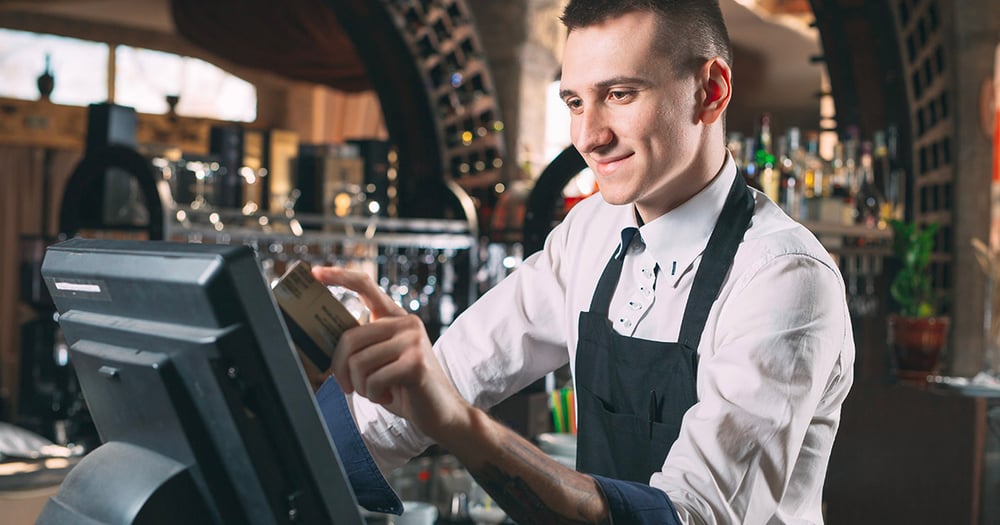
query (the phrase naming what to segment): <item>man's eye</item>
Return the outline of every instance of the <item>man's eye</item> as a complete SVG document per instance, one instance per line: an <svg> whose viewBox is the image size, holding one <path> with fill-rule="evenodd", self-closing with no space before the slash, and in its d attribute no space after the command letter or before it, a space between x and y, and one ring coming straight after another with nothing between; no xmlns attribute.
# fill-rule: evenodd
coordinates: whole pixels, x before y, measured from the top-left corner
<svg viewBox="0 0 1000 525"><path fill-rule="evenodd" d="M579 99L570 99L565 101L566 105L571 109L577 109L581 107L583 102Z"/></svg>
<svg viewBox="0 0 1000 525"><path fill-rule="evenodd" d="M629 91L620 90L610 91L609 95L612 99L620 101L628 99L632 92Z"/></svg>

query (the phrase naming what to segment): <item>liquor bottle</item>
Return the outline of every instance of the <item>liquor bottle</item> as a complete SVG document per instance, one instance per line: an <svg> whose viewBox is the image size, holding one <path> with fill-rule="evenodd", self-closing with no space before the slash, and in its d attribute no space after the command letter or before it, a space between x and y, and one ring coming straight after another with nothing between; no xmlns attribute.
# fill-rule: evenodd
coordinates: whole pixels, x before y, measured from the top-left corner
<svg viewBox="0 0 1000 525"><path fill-rule="evenodd" d="M843 162L844 166L844 176L846 184L846 189L852 199L856 196L861 184L861 179L858 172L860 148L860 134L858 126L849 126L844 140Z"/></svg>
<svg viewBox="0 0 1000 525"><path fill-rule="evenodd" d="M811 199L830 195L830 191L829 183L831 179L824 171L824 164L819 155L819 133L815 131L811 131L807 135L806 149L801 153L802 157L800 162L803 167L803 194L806 199Z"/></svg>
<svg viewBox="0 0 1000 525"><path fill-rule="evenodd" d="M775 165L775 158L772 147L772 139L770 127L770 116L767 112L760 116L756 148L754 155L754 159L756 166L757 178L764 193L776 203L780 200L779 196L780 190L780 177Z"/></svg>
<svg viewBox="0 0 1000 525"><path fill-rule="evenodd" d="M741 173L748 185L756 190L763 191L761 187L758 175L756 163L754 157L756 149L756 140L752 137L745 137L742 149L742 166Z"/></svg>
<svg viewBox="0 0 1000 525"><path fill-rule="evenodd" d="M849 137L845 140L837 143L834 148L834 156L831 163L832 177L829 197L824 199L824 209L821 220L840 223L846 225L851 225L855 223L855 217L854 194L851 188L851 182L856 175L856 161L852 160L855 149L853 142Z"/></svg>
<svg viewBox="0 0 1000 525"><path fill-rule="evenodd" d="M779 144L780 188L779 203L786 214L797 220L801 218L803 189L801 182L801 168L792 158L798 157L801 149L800 140L800 129L793 127L788 129L788 134Z"/></svg>
<svg viewBox="0 0 1000 525"><path fill-rule="evenodd" d="M744 160L743 147L744 141L742 133L738 132L730 132L727 137L726 146L735 162L738 172L742 174L744 170Z"/></svg>
<svg viewBox="0 0 1000 525"><path fill-rule="evenodd" d="M804 220L817 220L816 212L814 205L817 195L816 187L817 175L822 180L822 169L817 170L812 160L811 153L815 141L818 148L818 134L810 131L806 136L806 148L801 147L793 153L793 161L799 174L801 190L800 218Z"/></svg>
<svg viewBox="0 0 1000 525"><path fill-rule="evenodd" d="M761 190L754 177L756 168L752 161L753 141L753 137L744 137L742 133L738 132L731 132L727 138L727 148L732 156L737 169L737 173L743 177L748 186Z"/></svg>
<svg viewBox="0 0 1000 525"><path fill-rule="evenodd" d="M877 131L873 137L873 179L875 187L879 191L883 198L879 215L879 228L885 228L890 220L893 218L893 206L888 197L889 183L891 176L891 169L889 163L886 135L885 131Z"/></svg>
<svg viewBox="0 0 1000 525"><path fill-rule="evenodd" d="M886 181L885 192L886 200L891 207L891 218L899 220L904 219L906 187L906 175L900 160L898 150L898 131L895 126L891 125L887 128L886 147L887 159L889 168L888 177Z"/></svg>
<svg viewBox="0 0 1000 525"><path fill-rule="evenodd" d="M882 211L882 205L884 198L874 182L873 158L872 151L873 147L871 142L863 142L860 160L857 172L857 176L861 181L855 197L855 222L870 228L878 228Z"/></svg>
<svg viewBox="0 0 1000 525"><path fill-rule="evenodd" d="M838 140L833 147L833 156L830 161L829 186L828 196L842 198L848 193L847 171L844 158L845 160L844 142Z"/></svg>

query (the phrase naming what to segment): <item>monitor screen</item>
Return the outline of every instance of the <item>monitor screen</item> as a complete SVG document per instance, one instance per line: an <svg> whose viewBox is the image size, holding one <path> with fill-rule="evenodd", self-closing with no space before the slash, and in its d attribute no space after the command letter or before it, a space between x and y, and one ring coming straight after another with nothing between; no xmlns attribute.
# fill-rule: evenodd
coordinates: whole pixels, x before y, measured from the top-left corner
<svg viewBox="0 0 1000 525"><path fill-rule="evenodd" d="M358 507L284 324L252 250L244 246L203 245L156 242L73 239L48 248L41 272L60 314L59 321L70 348L70 357L102 442L76 466L44 508L38 523L133 523L362 524Z"/></svg>

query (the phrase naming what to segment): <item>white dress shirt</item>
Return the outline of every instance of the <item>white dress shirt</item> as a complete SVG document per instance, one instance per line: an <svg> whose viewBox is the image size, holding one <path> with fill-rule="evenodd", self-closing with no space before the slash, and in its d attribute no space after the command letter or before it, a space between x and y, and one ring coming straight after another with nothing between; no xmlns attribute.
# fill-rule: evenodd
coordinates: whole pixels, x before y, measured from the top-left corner
<svg viewBox="0 0 1000 525"><path fill-rule="evenodd" d="M821 523L822 486L844 399L853 380L854 345L842 278L832 259L811 233L788 217L763 194L754 190L755 206L753 218L706 324L698 350L697 403L684 415L681 432L660 470L648 482L668 494L683 523ZM469 308L435 344L435 352L460 393L477 407L490 407L568 361L574 371L579 313L588 310L596 284L609 258L619 248L621 229L637 225L632 205L610 206L598 194L579 203L547 238L544 250L529 257L516 271ZM631 243L609 313L615 330L624 335L666 342L677 341L682 316L698 265L737 171L730 155L711 184L681 206L639 228L640 238ZM383 472L396 468L432 444L402 420L357 395L353 397L353 412L370 451Z"/></svg>

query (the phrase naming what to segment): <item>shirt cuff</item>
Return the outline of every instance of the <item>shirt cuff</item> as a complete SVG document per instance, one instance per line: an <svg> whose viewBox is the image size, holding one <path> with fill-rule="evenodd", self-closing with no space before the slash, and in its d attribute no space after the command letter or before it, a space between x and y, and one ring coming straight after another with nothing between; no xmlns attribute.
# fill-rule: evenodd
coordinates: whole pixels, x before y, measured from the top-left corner
<svg viewBox="0 0 1000 525"><path fill-rule="evenodd" d="M346 397L336 381L330 376L316 393L317 402L339 457L359 504L370 511L401 515L403 510L401 501L379 470L370 453L363 441L348 407Z"/></svg>
<svg viewBox="0 0 1000 525"><path fill-rule="evenodd" d="M671 525L681 525L680 519L672 503L663 491L640 483L612 479L596 475L592 475L606 497L609 507L612 523L641 525L648 524Z"/></svg>

